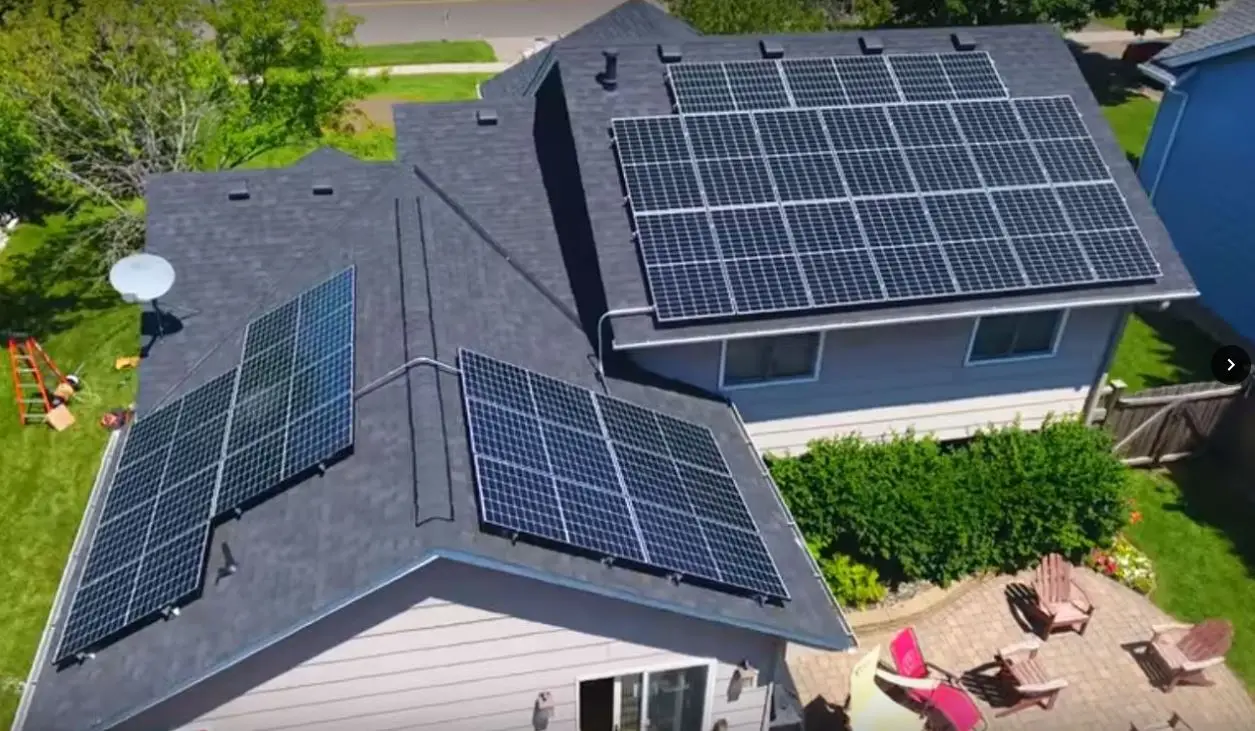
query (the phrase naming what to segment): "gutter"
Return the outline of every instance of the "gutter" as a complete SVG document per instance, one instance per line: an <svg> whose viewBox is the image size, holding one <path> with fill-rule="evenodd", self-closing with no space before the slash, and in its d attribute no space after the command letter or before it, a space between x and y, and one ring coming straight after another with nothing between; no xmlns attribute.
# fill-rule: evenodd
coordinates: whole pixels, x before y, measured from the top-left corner
<svg viewBox="0 0 1255 731"><path fill-rule="evenodd" d="M22 731L37 687L39 676L45 668L51 648L53 637L59 628L58 622L72 574L79 563L78 558L85 548L84 544L88 533L87 527L91 522L98 497L103 494L108 468L123 433L120 429L110 433L100 463L84 514L65 564L58 588L54 595L48 619L35 654L27 680L24 684L11 731Z"/></svg>
<svg viewBox="0 0 1255 731"><path fill-rule="evenodd" d="M1189 102L1189 94L1180 89L1180 85L1190 79L1197 71L1197 66L1191 68L1179 76L1148 62L1139 65L1138 69L1151 78L1166 85L1165 94L1177 94L1181 101L1169 132L1169 136L1160 159L1154 178L1147 191L1149 200L1153 205L1158 188L1168 164L1180 126Z"/></svg>

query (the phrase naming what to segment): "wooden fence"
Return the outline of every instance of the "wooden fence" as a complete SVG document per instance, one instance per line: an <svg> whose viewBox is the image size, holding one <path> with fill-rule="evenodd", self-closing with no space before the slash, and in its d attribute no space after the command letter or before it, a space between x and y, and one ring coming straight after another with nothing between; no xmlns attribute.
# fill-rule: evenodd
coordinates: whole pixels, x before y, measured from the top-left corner
<svg viewBox="0 0 1255 731"><path fill-rule="evenodd" d="M1255 441L1255 399L1248 398L1249 390L1245 385L1228 385L1212 382L1173 385L1147 389L1135 394L1127 394L1123 383L1117 380L1108 385L1100 408L1095 411L1094 422L1110 432L1115 440L1115 451L1130 465L1158 464L1184 458L1206 447L1238 456Z"/></svg>

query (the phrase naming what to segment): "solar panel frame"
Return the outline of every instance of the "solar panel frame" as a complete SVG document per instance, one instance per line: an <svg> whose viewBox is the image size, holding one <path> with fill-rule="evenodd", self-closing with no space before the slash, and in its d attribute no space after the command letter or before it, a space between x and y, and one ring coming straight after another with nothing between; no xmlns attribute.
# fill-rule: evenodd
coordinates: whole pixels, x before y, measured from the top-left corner
<svg viewBox="0 0 1255 731"><path fill-rule="evenodd" d="M905 301L973 293L986 294L1095 283L1093 271L1070 283L1053 281L1077 268L1067 262L1054 270L1035 261L1032 278L1023 266L1019 285L1006 261L1016 257L1016 247L990 244L943 247L907 254L871 255L878 248L1027 237L1038 250L1041 236L1107 230L1137 230L1090 136L1069 137L1085 127L1069 97L1008 98L992 92L987 97L941 101L766 110L686 115L684 126L700 135L703 159L690 161L700 168L701 208L635 211L637 239L659 323L794 311L856 303ZM1130 250L1121 234L1087 239L1093 247L1108 241L1115 251L1108 274L1151 279L1153 253ZM822 209L797 206L831 206L840 200L854 203L842 219L816 217ZM836 68L879 69L878 62L833 61ZM847 284L820 266L850 265ZM978 263L971 253L979 249L998 253L997 261ZM719 130L736 130L720 159ZM903 267L913 261L926 268L913 281ZM963 211L945 211L946 200L968 200ZM869 255L816 256L863 247ZM950 284L938 273L937 261L945 261ZM706 228L700 216L681 217L676 214L706 212ZM755 62L756 74L777 62ZM1036 212L1027 206L1033 200L1048 203ZM884 69L901 68L905 62L889 60ZM1008 289L990 289L989 282L1006 282ZM676 217L649 221L660 214Z"/></svg>
<svg viewBox="0 0 1255 731"><path fill-rule="evenodd" d="M709 429L464 349L459 350L463 400L480 498L480 518L485 526L569 546L582 551L781 600L788 599L788 593L718 445ZM484 431L498 429L491 418L534 421L547 457L544 469L532 455L486 454ZM587 425L588 406L598 415L598 433L561 426L540 413L540 385L549 393L564 392L563 405L580 404L575 422ZM726 531L717 538L724 547L734 538L742 552L713 556L707 532ZM756 579L729 582L724 578L734 573ZM492 410L484 399L496 398L503 404Z"/></svg>

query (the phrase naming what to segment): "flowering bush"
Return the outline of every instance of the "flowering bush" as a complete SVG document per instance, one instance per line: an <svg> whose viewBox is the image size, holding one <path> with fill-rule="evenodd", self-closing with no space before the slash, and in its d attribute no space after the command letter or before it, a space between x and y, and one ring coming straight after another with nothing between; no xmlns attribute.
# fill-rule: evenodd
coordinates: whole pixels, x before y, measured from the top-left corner
<svg viewBox="0 0 1255 731"><path fill-rule="evenodd" d="M1105 549L1096 548L1091 551L1085 562L1087 566L1116 580L1142 594L1148 594L1155 587L1155 573L1150 558L1121 534L1116 537L1111 546Z"/></svg>

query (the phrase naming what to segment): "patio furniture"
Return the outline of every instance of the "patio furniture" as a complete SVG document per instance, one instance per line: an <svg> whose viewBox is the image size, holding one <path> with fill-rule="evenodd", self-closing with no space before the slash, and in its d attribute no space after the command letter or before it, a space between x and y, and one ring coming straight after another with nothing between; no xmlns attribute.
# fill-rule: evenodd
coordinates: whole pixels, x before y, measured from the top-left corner
<svg viewBox="0 0 1255 731"><path fill-rule="evenodd" d="M998 651L995 658L999 668L999 676L1009 694L1015 697L1015 701L1007 708L996 715L1002 717L1036 705L1049 711L1054 705L1060 693L1068 684L1065 679L1052 679L1036 656L1041 644L1033 639L1025 642L1009 646Z"/></svg>
<svg viewBox="0 0 1255 731"><path fill-rule="evenodd" d="M1140 727L1135 724L1130 724L1130 731L1193 731L1192 727L1182 719L1180 715L1174 712L1166 723L1147 727L1147 726Z"/></svg>
<svg viewBox="0 0 1255 731"><path fill-rule="evenodd" d="M880 689L875 682L880 656L880 649L878 645L856 663L850 674L849 693L845 708L848 725L852 731L903 731L909 729L923 729L924 722L917 713L897 703Z"/></svg>
<svg viewBox="0 0 1255 731"><path fill-rule="evenodd" d="M911 700L921 705L926 714L941 716L955 731L978 731L985 728L987 724L977 705L971 697L951 673L927 662L924 658L917 636L911 626L898 633L890 642L890 652L897 674L881 671L878 675L881 679L903 689ZM938 673L942 677L933 677L931 671Z"/></svg>
<svg viewBox="0 0 1255 731"><path fill-rule="evenodd" d="M1072 575L1073 567L1060 554L1049 554L1040 561L1033 580L1033 588L1037 596L1035 609L1044 622L1043 636L1047 639L1056 628L1072 628L1082 635L1094 613L1094 607L1085 592L1076 582Z"/></svg>
<svg viewBox="0 0 1255 731"><path fill-rule="evenodd" d="M1233 627L1229 620L1212 618L1195 625L1173 623L1152 626L1152 636L1148 646L1167 668L1168 676L1162 687L1165 692L1170 692L1179 684L1209 686L1214 683L1203 672L1208 668L1221 664L1232 643Z"/></svg>

